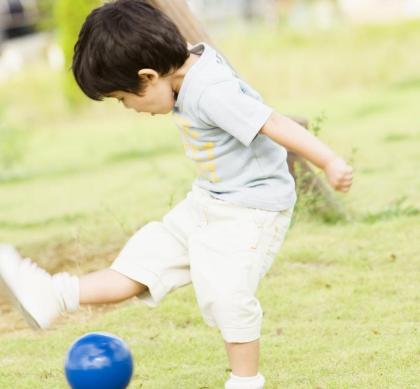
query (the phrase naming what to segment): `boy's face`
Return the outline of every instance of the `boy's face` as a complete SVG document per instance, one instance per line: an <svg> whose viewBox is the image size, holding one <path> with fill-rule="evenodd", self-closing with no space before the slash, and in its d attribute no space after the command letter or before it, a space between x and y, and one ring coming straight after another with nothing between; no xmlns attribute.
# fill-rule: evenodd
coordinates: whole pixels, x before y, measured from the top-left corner
<svg viewBox="0 0 420 389"><path fill-rule="evenodd" d="M113 97L124 104L125 108L129 109L133 109L139 113L144 112L154 114L165 114L171 112L175 103L174 91L173 91L170 78L161 77L156 73L149 75L147 79L147 85L141 96L136 94L123 91L115 91L109 94L109 97Z"/></svg>

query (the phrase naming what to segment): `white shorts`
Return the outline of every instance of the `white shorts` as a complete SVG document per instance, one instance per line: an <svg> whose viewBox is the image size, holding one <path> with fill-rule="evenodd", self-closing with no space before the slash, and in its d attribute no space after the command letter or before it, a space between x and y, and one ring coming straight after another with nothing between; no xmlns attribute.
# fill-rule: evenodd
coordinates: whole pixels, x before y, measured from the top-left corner
<svg viewBox="0 0 420 389"><path fill-rule="evenodd" d="M206 323L219 328L225 341L230 342L249 342L260 338L262 311L260 304L255 295L259 282L270 267L283 241L289 226L293 210L275 212L241 206L211 197L208 192L194 185L190 193L159 221L149 222L132 236L112 265L112 269L148 287L148 291L138 297L150 306L156 306L163 297L173 290L192 282L200 310Z"/></svg>

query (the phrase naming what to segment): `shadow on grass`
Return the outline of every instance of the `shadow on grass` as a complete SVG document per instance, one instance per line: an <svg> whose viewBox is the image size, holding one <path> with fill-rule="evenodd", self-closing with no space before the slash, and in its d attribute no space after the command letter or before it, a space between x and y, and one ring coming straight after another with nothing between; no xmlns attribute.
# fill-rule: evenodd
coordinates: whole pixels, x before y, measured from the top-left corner
<svg viewBox="0 0 420 389"><path fill-rule="evenodd" d="M151 160L166 155L177 154L180 150L175 147L168 147L163 147L146 150L133 149L107 156L103 161L98 164L92 165L82 165L47 171L38 171L26 172L18 169L14 170L8 170L0 171L0 184L13 184L23 182L49 179L47 180L59 179L65 176L75 175L84 172L93 172L101 170L106 166L110 166L118 164L136 160L140 162L144 160Z"/></svg>
<svg viewBox="0 0 420 389"><path fill-rule="evenodd" d="M410 133L403 133L393 132L385 135L383 139L385 143L392 143L404 141L408 141L413 140L420 139L420 136Z"/></svg>
<svg viewBox="0 0 420 389"><path fill-rule="evenodd" d="M90 215L86 213L77 213L73 214L68 214L56 217L45 219L39 221L31 222L26 222L18 223L20 222L2 221L0 219L0 229L16 230L27 229L35 229L49 225L64 224L70 223L82 220L88 218Z"/></svg>
<svg viewBox="0 0 420 389"><path fill-rule="evenodd" d="M381 221L383 221L403 216L416 216L420 215L420 209L406 203L406 199L407 198L403 197L396 200L380 211L366 214L367 215L362 216L361 221L365 223L372 224Z"/></svg>
<svg viewBox="0 0 420 389"><path fill-rule="evenodd" d="M405 91L415 89L420 89L420 78L416 77L417 78L410 78L390 84L392 85L390 86L392 90L401 91Z"/></svg>
<svg viewBox="0 0 420 389"><path fill-rule="evenodd" d="M325 203L322 198L306 195L302 196L305 199L298 202L293 220L292 225L296 224L296 220L310 220L320 222L329 225L343 225L358 222L369 224L385 221L401 217L415 217L420 215L420 209L407 203L406 197L401 197L395 200L381 210L359 215L353 215L347 210L343 213L338 213L333 209L329 208Z"/></svg>

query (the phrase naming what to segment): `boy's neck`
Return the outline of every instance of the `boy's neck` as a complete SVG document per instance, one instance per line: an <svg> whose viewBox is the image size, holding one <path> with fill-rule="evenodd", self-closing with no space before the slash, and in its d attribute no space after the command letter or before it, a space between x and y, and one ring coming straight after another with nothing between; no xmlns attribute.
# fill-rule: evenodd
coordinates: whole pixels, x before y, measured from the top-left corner
<svg viewBox="0 0 420 389"><path fill-rule="evenodd" d="M191 53L190 55L183 65L178 69L171 76L171 82L172 90L177 94L178 94L181 87L186 74L195 62L199 59L199 55L198 55Z"/></svg>

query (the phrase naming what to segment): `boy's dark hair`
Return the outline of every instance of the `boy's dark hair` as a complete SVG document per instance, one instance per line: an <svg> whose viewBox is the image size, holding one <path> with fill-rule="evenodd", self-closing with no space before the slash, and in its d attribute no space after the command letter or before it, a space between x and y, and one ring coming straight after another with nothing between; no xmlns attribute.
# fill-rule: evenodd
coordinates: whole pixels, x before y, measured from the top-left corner
<svg viewBox="0 0 420 389"><path fill-rule="evenodd" d="M76 81L84 93L89 97L95 100L101 100L110 93L117 90L138 94L142 93L146 86L146 80L139 78L138 73L139 69L148 68L153 69L163 76L181 67L189 56L187 43L174 23L163 13L142 0L117 0L105 4L93 10L87 18L82 27L75 47L72 68Z"/></svg>

